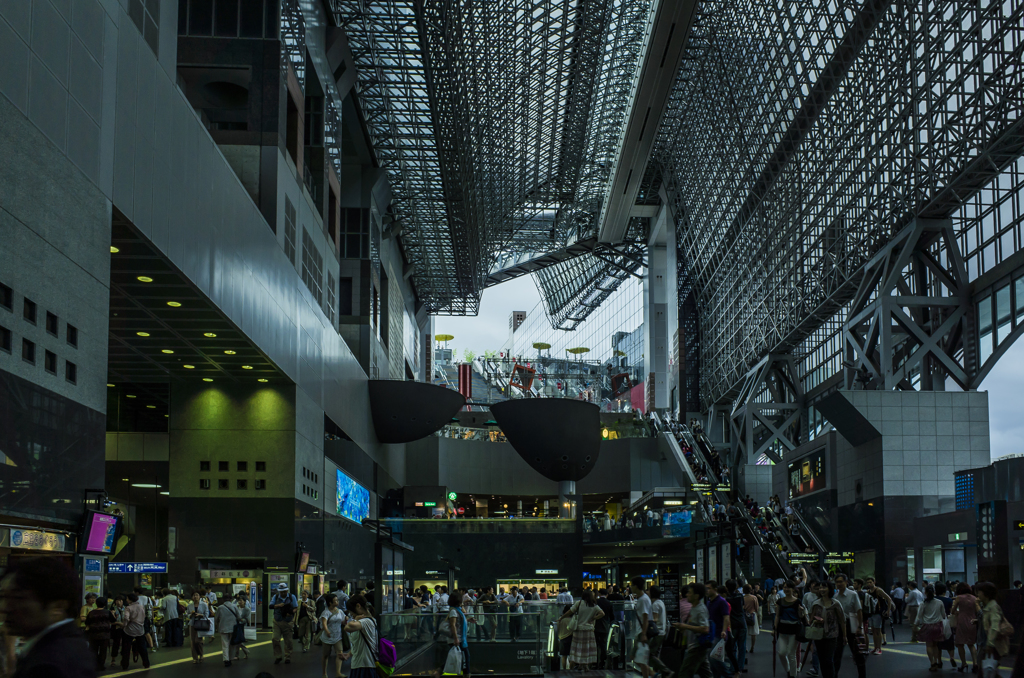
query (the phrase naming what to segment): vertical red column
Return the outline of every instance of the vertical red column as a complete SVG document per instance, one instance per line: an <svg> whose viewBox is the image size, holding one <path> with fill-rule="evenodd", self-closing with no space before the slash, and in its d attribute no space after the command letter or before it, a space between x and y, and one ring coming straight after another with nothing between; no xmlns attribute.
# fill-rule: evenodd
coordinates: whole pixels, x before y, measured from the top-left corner
<svg viewBox="0 0 1024 678"><path fill-rule="evenodd" d="M468 401L472 396L472 368L470 363L463 363L458 366L458 389L461 394L465 396Z"/></svg>

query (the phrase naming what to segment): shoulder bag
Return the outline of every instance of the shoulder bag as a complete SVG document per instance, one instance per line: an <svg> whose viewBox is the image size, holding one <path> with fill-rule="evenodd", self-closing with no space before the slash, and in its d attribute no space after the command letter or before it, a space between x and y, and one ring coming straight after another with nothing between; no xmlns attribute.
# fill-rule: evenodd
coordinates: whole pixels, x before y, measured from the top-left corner
<svg viewBox="0 0 1024 678"><path fill-rule="evenodd" d="M242 645L245 641L245 629L246 625L233 607L228 607L228 608L236 619L236 623L232 631L230 642L231 645Z"/></svg>
<svg viewBox="0 0 1024 678"><path fill-rule="evenodd" d="M373 646L360 623L360 634L363 640L371 654L375 670L379 678L389 678L395 671L396 657L393 645L388 641L380 636L380 633L378 629L378 645L385 645L390 648L391 662L390 666L382 662L381 654L378 647ZM458 644L453 647L459 647Z"/></svg>
<svg viewBox="0 0 1024 678"><path fill-rule="evenodd" d="M567 623L567 630L571 633L575 633L578 629L579 603L575 603L570 611L572 613Z"/></svg>

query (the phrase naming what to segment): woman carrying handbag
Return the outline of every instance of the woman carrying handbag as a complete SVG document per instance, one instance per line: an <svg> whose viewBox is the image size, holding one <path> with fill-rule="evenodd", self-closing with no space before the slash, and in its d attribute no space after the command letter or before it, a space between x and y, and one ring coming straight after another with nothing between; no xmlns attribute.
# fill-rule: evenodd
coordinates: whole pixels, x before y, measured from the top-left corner
<svg viewBox="0 0 1024 678"><path fill-rule="evenodd" d="M210 630L209 607L206 601L200 596L199 592L194 592L191 601L186 608L185 618L189 628L189 634L192 658L195 665L203 661L203 637L198 635L200 631L204 632Z"/></svg>
<svg viewBox="0 0 1024 678"><path fill-rule="evenodd" d="M814 642L820 668L821 678L835 678L836 674L834 660L836 648L839 643L846 646L846 619L842 607L832 599L835 588L833 581L828 580L818 587L819 599L813 604L810 614L810 624L805 631L805 636Z"/></svg>

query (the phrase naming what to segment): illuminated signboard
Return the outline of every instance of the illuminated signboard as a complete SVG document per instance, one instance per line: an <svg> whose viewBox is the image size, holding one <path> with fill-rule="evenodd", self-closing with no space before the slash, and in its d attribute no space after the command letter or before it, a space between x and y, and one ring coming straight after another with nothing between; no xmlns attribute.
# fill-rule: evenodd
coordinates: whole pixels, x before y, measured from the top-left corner
<svg viewBox="0 0 1024 678"><path fill-rule="evenodd" d="M967 533L948 533L948 542L962 542L967 541L968 536ZM1014 529L1024 529L1024 528L1018 527ZM1017 523L1020 525L1023 521L1022 521Z"/></svg>
<svg viewBox="0 0 1024 678"><path fill-rule="evenodd" d="M436 502L424 502L423 501L422 506L427 507L436 507Z"/></svg>
<svg viewBox="0 0 1024 678"><path fill-rule="evenodd" d="M336 506L337 514L354 522L359 523L369 516L369 493L367 489L357 483L350 477L339 469L336 475Z"/></svg>
<svg viewBox="0 0 1024 678"><path fill-rule="evenodd" d="M538 575L558 575L559 573L557 569L538 569L534 571Z"/></svg>
<svg viewBox="0 0 1024 678"><path fill-rule="evenodd" d="M833 564L853 564L854 560L854 552L829 552L825 554L824 560L824 564L828 565Z"/></svg>
<svg viewBox="0 0 1024 678"><path fill-rule="evenodd" d="M825 489L826 485L824 450L820 450L789 465L788 470L788 479L789 499Z"/></svg>
<svg viewBox="0 0 1024 678"><path fill-rule="evenodd" d="M815 565L818 561L819 557L817 553L790 553L788 556L788 562L792 564L805 564L810 563Z"/></svg>
<svg viewBox="0 0 1024 678"><path fill-rule="evenodd" d="M712 484L708 483L692 483L690 487L692 491L699 493L706 494L710 494L712 490Z"/></svg>
<svg viewBox="0 0 1024 678"><path fill-rule="evenodd" d="M726 493L731 492L731 485L727 484L719 484L715 486L715 490L719 492L724 492Z"/></svg>
<svg viewBox="0 0 1024 678"><path fill-rule="evenodd" d="M1024 531L1024 520L1016 520L1015 522L1014 520L1014 525L1013 529L1016 531Z"/></svg>

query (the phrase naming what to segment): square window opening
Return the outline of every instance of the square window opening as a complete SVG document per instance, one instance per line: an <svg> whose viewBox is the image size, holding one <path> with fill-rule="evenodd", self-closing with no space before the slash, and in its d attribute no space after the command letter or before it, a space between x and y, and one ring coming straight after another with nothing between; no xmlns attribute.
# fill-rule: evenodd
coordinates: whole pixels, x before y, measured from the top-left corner
<svg viewBox="0 0 1024 678"><path fill-rule="evenodd" d="M255 490L266 490L266 483L265 479L256 479L255 482Z"/></svg>
<svg viewBox="0 0 1024 678"><path fill-rule="evenodd" d="M13 311L13 294L12 289L8 286L0 283L0 306L9 311Z"/></svg>
<svg viewBox="0 0 1024 678"><path fill-rule="evenodd" d="M199 488L202 490L209 490L211 487L210 479L199 479Z"/></svg>
<svg viewBox="0 0 1024 678"><path fill-rule="evenodd" d="M10 330L0 326L0 350L8 353L12 353L12 334Z"/></svg>
<svg viewBox="0 0 1024 678"><path fill-rule="evenodd" d="M58 336L59 323L58 316L48 311L46 313L46 331L53 336Z"/></svg>
<svg viewBox="0 0 1024 678"><path fill-rule="evenodd" d="M23 309L23 316L25 320L33 324L36 324L37 318L37 305L32 301L27 298L24 298Z"/></svg>
<svg viewBox="0 0 1024 678"><path fill-rule="evenodd" d="M54 374L57 372L57 355L51 351L46 350L44 356L44 367L47 372Z"/></svg>
<svg viewBox="0 0 1024 678"><path fill-rule="evenodd" d="M225 490L229 489L229 484L228 479L221 478L223 479L218 479L218 489Z"/></svg>
<svg viewBox="0 0 1024 678"><path fill-rule="evenodd" d="M255 464L255 472L266 472L266 462L262 461L256 461Z"/></svg>
<svg viewBox="0 0 1024 678"><path fill-rule="evenodd" d="M247 490L247 479L236 479L236 489L241 490Z"/></svg>
<svg viewBox="0 0 1024 678"><path fill-rule="evenodd" d="M77 328L69 323L66 328L66 340L69 345L75 348L79 347L78 346L78 332Z"/></svg>
<svg viewBox="0 0 1024 678"><path fill-rule="evenodd" d="M77 383L77 368L76 364L66 360L65 365L65 377L67 381L73 384Z"/></svg>
<svg viewBox="0 0 1024 678"><path fill-rule="evenodd" d="M245 472L248 470L247 465L247 461L238 461L236 464L236 470L239 472Z"/></svg>
<svg viewBox="0 0 1024 678"><path fill-rule="evenodd" d="M35 343L27 339L22 339L22 359L28 363L35 364L35 354L36 348Z"/></svg>
<svg viewBox="0 0 1024 678"><path fill-rule="evenodd" d="M200 472L208 472L211 470L211 466L210 461L200 461Z"/></svg>
<svg viewBox="0 0 1024 678"><path fill-rule="evenodd" d="M225 461L219 461L218 464L218 470L221 472L225 472L229 471L229 462Z"/></svg>

